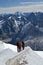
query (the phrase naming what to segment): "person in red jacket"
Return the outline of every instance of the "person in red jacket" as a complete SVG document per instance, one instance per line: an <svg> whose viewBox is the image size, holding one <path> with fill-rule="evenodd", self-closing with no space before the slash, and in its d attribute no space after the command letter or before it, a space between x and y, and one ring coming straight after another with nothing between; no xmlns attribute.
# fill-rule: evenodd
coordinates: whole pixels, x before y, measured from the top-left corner
<svg viewBox="0 0 43 65"><path fill-rule="evenodd" d="M22 41L23 42L19 41L17 43L17 51L19 52L23 50L24 50L24 42Z"/></svg>

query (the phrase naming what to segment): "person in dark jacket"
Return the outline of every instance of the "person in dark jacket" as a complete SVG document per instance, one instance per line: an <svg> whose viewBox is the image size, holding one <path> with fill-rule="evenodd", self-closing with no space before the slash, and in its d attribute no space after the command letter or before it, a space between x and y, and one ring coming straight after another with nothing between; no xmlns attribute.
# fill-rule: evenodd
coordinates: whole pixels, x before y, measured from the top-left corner
<svg viewBox="0 0 43 65"><path fill-rule="evenodd" d="M17 51L19 52L23 50L24 50L24 42L22 41L23 42L19 41L17 43Z"/></svg>

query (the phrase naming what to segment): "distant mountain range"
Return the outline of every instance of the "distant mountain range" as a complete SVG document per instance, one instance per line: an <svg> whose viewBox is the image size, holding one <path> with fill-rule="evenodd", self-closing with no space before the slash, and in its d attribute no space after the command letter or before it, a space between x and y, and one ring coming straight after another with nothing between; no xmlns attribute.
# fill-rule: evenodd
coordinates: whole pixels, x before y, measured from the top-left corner
<svg viewBox="0 0 43 65"><path fill-rule="evenodd" d="M32 38L43 36L43 13L42 12L38 12L32 13L34 12L29 13L27 12L25 13L17 12L14 14L0 14L0 39L6 41L6 42L10 42L11 44L15 44L18 40L25 41L29 39L34 39ZM10 41L9 41L6 39L10 39Z"/></svg>

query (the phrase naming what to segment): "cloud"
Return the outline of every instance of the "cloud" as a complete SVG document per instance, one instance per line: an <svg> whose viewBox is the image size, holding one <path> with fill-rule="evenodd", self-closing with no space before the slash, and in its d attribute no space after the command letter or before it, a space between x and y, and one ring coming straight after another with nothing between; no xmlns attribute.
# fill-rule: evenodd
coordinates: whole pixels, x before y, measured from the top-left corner
<svg viewBox="0 0 43 65"><path fill-rule="evenodd" d="M34 4L32 5L39 4L43 4L43 2L20 2L21 5L29 5Z"/></svg>
<svg viewBox="0 0 43 65"><path fill-rule="evenodd" d="M43 12L43 1L42 3L40 2L41 3L32 4L25 6L26 5L20 6L13 7L5 8L0 8L0 13L14 13L18 11L21 12Z"/></svg>

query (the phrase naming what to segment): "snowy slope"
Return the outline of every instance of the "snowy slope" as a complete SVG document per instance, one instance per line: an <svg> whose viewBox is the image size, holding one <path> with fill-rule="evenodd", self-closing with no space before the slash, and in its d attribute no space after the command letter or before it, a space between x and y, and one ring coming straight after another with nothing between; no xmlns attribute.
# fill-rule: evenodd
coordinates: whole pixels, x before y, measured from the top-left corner
<svg viewBox="0 0 43 65"><path fill-rule="evenodd" d="M26 49L25 49L19 53L17 53L17 47L13 45L4 43L5 42L0 41L0 65L43 65L43 55L42 51L38 52L39 51L33 51L30 47L26 47Z"/></svg>
<svg viewBox="0 0 43 65"><path fill-rule="evenodd" d="M0 52L5 49L5 43L1 41L0 42Z"/></svg>
<svg viewBox="0 0 43 65"><path fill-rule="evenodd" d="M16 52L14 52L10 49L7 49L3 50L0 54L0 65L7 65L5 64L8 59L11 58L16 55Z"/></svg>
<svg viewBox="0 0 43 65"><path fill-rule="evenodd" d="M43 58L42 58L32 50L30 49L32 48L27 47L29 48L27 48L21 52L17 54L17 56L10 59L6 62L6 65L43 65Z"/></svg>
<svg viewBox="0 0 43 65"><path fill-rule="evenodd" d="M7 65L4 63L6 63L8 59L14 57L17 53L17 47L10 44L7 44L1 41L0 42L0 65Z"/></svg>
<svg viewBox="0 0 43 65"><path fill-rule="evenodd" d="M43 57L43 51L33 51L40 56L42 59Z"/></svg>
<svg viewBox="0 0 43 65"><path fill-rule="evenodd" d="M17 46L11 44L5 43L2 41L0 41L0 52L3 50L8 48L12 50L13 51L17 52Z"/></svg>

